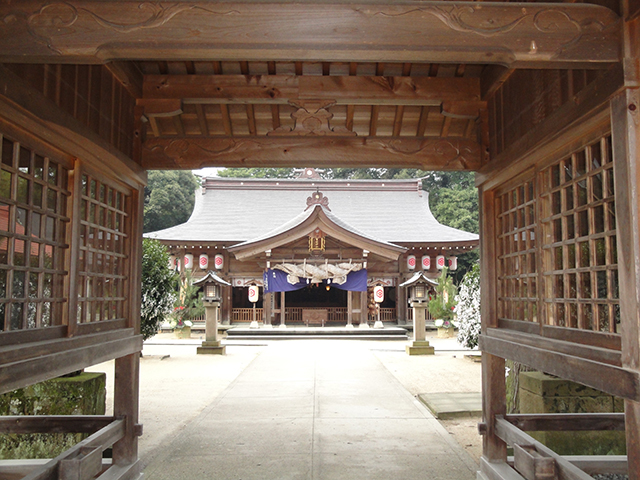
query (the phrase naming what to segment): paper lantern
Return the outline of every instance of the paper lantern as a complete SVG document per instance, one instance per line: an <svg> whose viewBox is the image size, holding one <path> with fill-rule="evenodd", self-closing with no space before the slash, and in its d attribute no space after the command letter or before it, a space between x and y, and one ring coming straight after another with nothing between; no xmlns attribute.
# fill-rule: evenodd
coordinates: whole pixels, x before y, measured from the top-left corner
<svg viewBox="0 0 640 480"><path fill-rule="evenodd" d="M416 266L416 257L413 255L409 255L407 258L407 266L409 270L414 270Z"/></svg>
<svg viewBox="0 0 640 480"><path fill-rule="evenodd" d="M259 287L255 285L252 285L248 287L248 298L251 303L254 303L258 301L259 297Z"/></svg>
<svg viewBox="0 0 640 480"><path fill-rule="evenodd" d="M199 265L202 270L206 270L208 269L209 259L208 255L206 254L201 254L199 258Z"/></svg>
<svg viewBox="0 0 640 480"><path fill-rule="evenodd" d="M449 269L453 271L457 269L457 257L455 256L451 256L448 258L449 264Z"/></svg>
<svg viewBox="0 0 640 480"><path fill-rule="evenodd" d="M191 254L185 254L184 259L184 265L185 269L192 269L193 267L193 255Z"/></svg>
<svg viewBox="0 0 640 480"><path fill-rule="evenodd" d="M436 265L438 270L442 270L446 266L445 257L442 255L438 255L436 258Z"/></svg>
<svg viewBox="0 0 640 480"><path fill-rule="evenodd" d="M429 270L431 267L431 260L430 256L426 256L426 255L422 257L422 269L425 270Z"/></svg>
<svg viewBox="0 0 640 480"><path fill-rule="evenodd" d="M373 290L374 298L375 302L380 303L384 301L384 287L382 286L375 286Z"/></svg>
<svg viewBox="0 0 640 480"><path fill-rule="evenodd" d="M224 264L224 258L222 254L216 254L214 258L214 262L215 268L219 270L223 268Z"/></svg>

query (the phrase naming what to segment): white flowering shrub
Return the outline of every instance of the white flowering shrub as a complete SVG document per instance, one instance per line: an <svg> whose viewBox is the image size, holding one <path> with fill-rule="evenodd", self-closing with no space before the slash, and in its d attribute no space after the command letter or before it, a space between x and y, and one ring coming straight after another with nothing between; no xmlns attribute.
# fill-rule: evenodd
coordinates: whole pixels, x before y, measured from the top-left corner
<svg viewBox="0 0 640 480"><path fill-rule="evenodd" d="M458 294L456 297L457 304L455 308L459 328L457 337L457 341L463 346L470 349L475 348L478 344L478 339L481 329L481 323L480 304L481 300L480 283L480 269L477 263L464 277L460 285Z"/></svg>

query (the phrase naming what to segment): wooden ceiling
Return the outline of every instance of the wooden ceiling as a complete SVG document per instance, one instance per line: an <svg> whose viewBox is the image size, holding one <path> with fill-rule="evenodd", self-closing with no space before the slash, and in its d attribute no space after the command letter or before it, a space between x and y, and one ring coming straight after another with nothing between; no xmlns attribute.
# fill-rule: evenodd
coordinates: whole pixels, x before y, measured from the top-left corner
<svg viewBox="0 0 640 480"><path fill-rule="evenodd" d="M620 60L620 23L616 12L598 5L578 4L462 2L417 2L391 3L378 0L356 3L326 0L307 4L286 0L240 1L221 3L194 0L175 3L85 0L53 3L39 0L0 3L0 62L83 63L107 63L137 100L137 133L144 141L136 154L145 168L197 168L205 166L393 166L428 169L476 170L486 163L489 125L485 99L517 68L604 68Z"/></svg>

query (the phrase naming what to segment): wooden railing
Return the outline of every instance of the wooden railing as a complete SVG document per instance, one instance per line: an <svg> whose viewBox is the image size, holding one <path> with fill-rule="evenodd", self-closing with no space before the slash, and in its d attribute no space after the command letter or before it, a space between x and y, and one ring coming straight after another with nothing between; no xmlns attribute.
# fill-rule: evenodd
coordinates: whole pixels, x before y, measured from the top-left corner
<svg viewBox="0 0 640 480"><path fill-rule="evenodd" d="M396 321L397 317L395 308L380 308L380 320L383 322L391 322ZM369 313L368 320L371 322L375 322L377 319L377 315Z"/></svg>
<svg viewBox="0 0 640 480"><path fill-rule="evenodd" d="M253 308L234 308L232 310L232 314L231 323L240 323L251 322L253 319ZM256 316L256 320L260 322L263 318L263 308L256 308L255 311Z"/></svg>

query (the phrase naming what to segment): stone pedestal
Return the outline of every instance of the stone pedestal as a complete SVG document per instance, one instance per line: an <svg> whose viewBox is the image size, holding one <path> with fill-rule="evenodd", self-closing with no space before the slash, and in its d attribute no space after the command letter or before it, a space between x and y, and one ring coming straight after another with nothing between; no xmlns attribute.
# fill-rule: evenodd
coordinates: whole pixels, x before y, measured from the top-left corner
<svg viewBox="0 0 640 480"><path fill-rule="evenodd" d="M423 340L425 341L420 341L414 340L411 345L406 345L406 353L409 355L434 355L434 347L429 345L429 341Z"/></svg>
<svg viewBox="0 0 640 480"><path fill-rule="evenodd" d="M427 304L415 302L410 305L413 309L413 331L414 339L411 345L406 346L406 353L410 355L434 355L434 347L430 346L428 341L426 339L426 332L425 328Z"/></svg>
<svg viewBox="0 0 640 480"><path fill-rule="evenodd" d="M197 354L217 354L224 355L226 347L221 345L218 335L218 319L220 302L215 301L213 302L205 302L205 340L200 347L197 348Z"/></svg>
<svg viewBox="0 0 640 480"><path fill-rule="evenodd" d="M201 346L197 348L197 354L215 354L224 355L226 352L226 346L222 346L220 341L204 341Z"/></svg>
<svg viewBox="0 0 640 480"><path fill-rule="evenodd" d="M520 372L519 379L519 413L599 413L624 412L623 400L586 386L539 372ZM624 455L626 451L625 433L620 431L548 431L544 432L533 432L529 434L561 455Z"/></svg>

